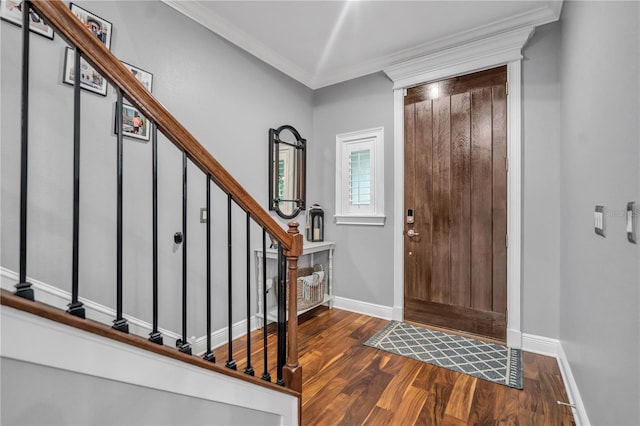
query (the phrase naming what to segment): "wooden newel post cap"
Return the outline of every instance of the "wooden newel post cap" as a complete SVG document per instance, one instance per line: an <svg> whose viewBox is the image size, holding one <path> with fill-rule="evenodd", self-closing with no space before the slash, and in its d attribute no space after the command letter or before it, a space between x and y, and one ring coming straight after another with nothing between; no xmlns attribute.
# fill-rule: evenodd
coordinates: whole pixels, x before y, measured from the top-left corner
<svg viewBox="0 0 640 426"><path fill-rule="evenodd" d="M290 234L299 234L299 229L298 231L299 225L299 223L295 221L292 221L288 223L289 228L287 232Z"/></svg>
<svg viewBox="0 0 640 426"><path fill-rule="evenodd" d="M292 242L291 249L284 253L289 257L298 257L302 255L303 249L303 235L299 233L298 226L299 228L299 223L295 221L288 222L289 228L287 232L292 238Z"/></svg>

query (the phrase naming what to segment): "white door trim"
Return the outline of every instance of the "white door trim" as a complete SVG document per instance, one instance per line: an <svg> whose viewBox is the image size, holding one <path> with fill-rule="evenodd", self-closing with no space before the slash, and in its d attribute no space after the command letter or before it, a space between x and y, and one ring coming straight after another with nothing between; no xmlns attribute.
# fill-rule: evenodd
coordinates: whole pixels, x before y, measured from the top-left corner
<svg viewBox="0 0 640 426"><path fill-rule="evenodd" d="M403 239L404 217L404 93L407 88L419 84L466 74L507 64L508 93L507 104L508 110L507 125L508 139L507 154L509 161L507 188L508 203L507 222L509 241L507 252L507 344L511 347L522 348L521 312L522 202L522 76L521 71L522 49L535 31L532 26L499 34L396 65L384 70L394 83L394 214L396 226L394 233L394 295L393 318L402 321L404 314L404 256Z"/></svg>

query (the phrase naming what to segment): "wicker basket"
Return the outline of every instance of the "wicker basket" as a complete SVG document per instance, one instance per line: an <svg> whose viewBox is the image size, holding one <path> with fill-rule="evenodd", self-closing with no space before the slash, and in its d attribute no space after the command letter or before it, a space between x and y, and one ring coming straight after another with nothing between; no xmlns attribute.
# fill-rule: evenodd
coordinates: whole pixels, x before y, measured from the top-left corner
<svg viewBox="0 0 640 426"><path fill-rule="evenodd" d="M297 307L298 311L308 309L322 303L324 299L325 290L327 278L324 273L322 265L317 264L312 267L306 267L298 268L297 293ZM316 274L314 277L314 272L323 272L320 274ZM287 281L287 290L291 284ZM286 302L287 310L288 308L288 296ZM276 296L279 297L276 287ZM322 280L318 279L321 274Z"/></svg>

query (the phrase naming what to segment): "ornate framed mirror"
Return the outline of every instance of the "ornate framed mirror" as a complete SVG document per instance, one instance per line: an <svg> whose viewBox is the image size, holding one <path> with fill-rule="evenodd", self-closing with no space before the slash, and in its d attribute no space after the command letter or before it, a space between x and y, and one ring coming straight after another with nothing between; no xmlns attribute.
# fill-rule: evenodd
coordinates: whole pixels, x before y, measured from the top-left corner
<svg viewBox="0 0 640 426"><path fill-rule="evenodd" d="M287 219L295 218L305 208L306 186L306 140L302 138L296 129L289 125L283 125L276 129L269 129L269 209L274 211L281 217Z"/></svg>

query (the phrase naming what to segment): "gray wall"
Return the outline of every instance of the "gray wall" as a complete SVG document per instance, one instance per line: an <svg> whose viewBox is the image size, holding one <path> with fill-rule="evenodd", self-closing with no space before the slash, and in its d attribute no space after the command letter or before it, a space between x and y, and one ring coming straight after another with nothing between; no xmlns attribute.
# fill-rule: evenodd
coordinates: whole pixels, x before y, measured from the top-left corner
<svg viewBox="0 0 640 426"><path fill-rule="evenodd" d="M25 362L1 357L2 412L0 423L7 425L176 425L271 425L281 424L279 416L269 413L177 394Z"/></svg>
<svg viewBox="0 0 640 426"><path fill-rule="evenodd" d="M540 27L523 51L524 142L523 237L523 332L561 339L593 424L639 424L638 402L640 398L639 301L639 255L637 247L626 242L622 212L628 201L640 202L638 164L639 157L638 109L638 4L581 3L567 2L562 22ZM314 134L316 163L310 166L311 198L315 196L331 216L334 210L335 134L385 124L386 162L386 211L391 216L392 188L392 132L391 83L378 74L317 90L314 107ZM337 241L336 295L392 306L392 235L389 223L382 229L328 225L327 238ZM592 211L596 203L608 206L608 238L602 239L594 236Z"/></svg>
<svg viewBox="0 0 640 426"><path fill-rule="evenodd" d="M154 94L264 207L267 203L268 128L286 124L294 125L305 138L312 139L312 91L227 42L160 2L77 2L81 6L113 23L112 50L120 59L154 74ZM52 41L32 34L30 138L28 276L71 291L72 174L72 87L61 83L65 43L58 36ZM82 143L80 253L80 295L107 306L115 307L115 236L116 148L113 127L115 92L110 86L107 98L82 91ZM151 176L151 143L125 139L124 244L124 311L146 320L151 321ZM3 21L0 25L2 70L1 185L2 266L17 271L18 260L20 28ZM163 138L159 143L160 191L160 327L180 331L181 248L173 244L173 234L181 228L181 154ZM191 165L188 172L189 188L189 335L205 335L203 318L205 287L205 225L199 222L199 208L205 206L205 176ZM214 189L214 327L226 325L226 196ZM234 322L245 317L244 214L234 208L235 309ZM260 234L253 228L253 246L258 246Z"/></svg>
<svg viewBox="0 0 640 426"><path fill-rule="evenodd" d="M326 215L330 218L335 212L335 134L385 125L385 206L387 221L384 228L357 226L336 225L328 218L326 234L327 239L336 241L335 293L339 296L389 306L393 306L393 101L392 84L383 74L378 73L315 91L314 114L314 143L310 148L311 162L309 166L310 202L318 202L326 208ZM560 99L559 94L559 24L551 24L539 28L524 50L523 72L524 122L524 194L523 248L524 252L523 273L523 332L558 338L559 274L559 188L557 184L559 172Z"/></svg>
<svg viewBox="0 0 640 426"><path fill-rule="evenodd" d="M393 224L393 111L392 84L382 72L318 90L315 94L215 36L165 6L154 3L128 4L92 2L87 8L114 22L113 51L122 59L154 73L154 94L174 113L259 201L267 200L266 129L284 122L294 124L309 141L308 202L321 204L326 210L326 238L336 241L335 277L336 295L388 306L393 304L392 228ZM540 28L524 51L524 222L523 331L550 337L558 337L559 222L557 181L558 167L558 27L554 24ZM29 275L70 290L70 265L71 195L68 184L71 178L71 87L60 84L63 43L32 36L35 67L48 72L35 73L31 84L39 102L33 102L32 135L30 195L35 205L30 211ZM83 295L113 307L114 251L114 142L109 133L115 95L111 88L107 98L83 93L83 152L81 248L81 282L97 283L83 288ZM385 201L387 221L384 227L333 225L335 176L335 134L383 125L385 129ZM149 143L128 140L126 145L125 238L125 308L149 320L151 307L144 302L151 281L148 221L150 213ZM181 251L170 240L174 232L180 229L180 154L164 140L160 145L161 187L161 283L165 288L160 307L167 316L162 326L177 330L180 312L175 303L179 298ZM2 266L17 270L18 132L17 110L10 106L18 104L18 68L2 70L3 105L2 150ZM198 208L204 206L202 175L192 167L189 174L190 190L190 292L195 300L201 299L204 280L202 224L198 223ZM3 63L19 63L18 38L18 28L2 23ZM214 193L215 235L224 236L224 197ZM225 270L225 247L217 245L214 269ZM214 302L215 317L221 325L226 314L224 301L219 298ZM242 242L234 254L242 283ZM199 303L190 316L189 324L195 324L202 308ZM45 130L51 121L59 124L53 139ZM225 288L226 274L216 274L217 284ZM142 14L150 17L141 24L132 16ZM241 285L235 300L244 298ZM235 223L243 223L243 217L235 215ZM51 62L59 67L42 67ZM188 333L203 335L200 329ZM249 151L256 155L237 155Z"/></svg>
<svg viewBox="0 0 640 426"><path fill-rule="evenodd" d="M308 195L310 203L319 203L325 210L325 239L336 242L334 269L335 295L347 298L388 306L393 305L393 167L393 101L392 82L382 73L377 73L315 91L313 117L314 128L313 141L309 148ZM335 211L335 189L336 161L335 138L337 134L367 129L384 126L385 213L387 217L384 227L368 226L335 225L333 218Z"/></svg>
<svg viewBox="0 0 640 426"><path fill-rule="evenodd" d="M638 2L566 2L562 18L561 69L562 105L561 184L561 246L560 337L592 424L629 425L640 424L640 367L639 328L640 267L638 246L626 241L624 210L628 201L640 202L639 140L640 12ZM593 209L598 203L607 207L605 217L606 239L595 235L593 229Z"/></svg>
<svg viewBox="0 0 640 426"><path fill-rule="evenodd" d="M559 51L560 29L558 22L539 27L523 51L523 158L523 237L522 326L523 332L553 338L559 338L559 289L560 267L560 188L558 184L560 169L560 121Z"/></svg>
<svg viewBox="0 0 640 426"><path fill-rule="evenodd" d="M639 424L640 377L639 248L626 242L622 210L628 201L640 202L639 150L638 3L565 2L562 23L540 27L523 52L524 138L523 332L561 338L593 424ZM83 2L79 3L114 23L112 50L123 60L154 73L154 93L263 205L267 205L267 128L287 123L295 126L309 142L308 202L322 204L326 215L326 238L336 242L335 279L337 296L388 306L393 304L393 85L381 72L312 92L158 2ZM72 88L61 83L64 42L32 36L32 66L29 275L69 291L71 272L71 123ZM114 94L111 88L106 98L83 92L82 153L81 295L107 305L114 306L115 248L115 150L112 128ZM379 126L385 126L385 206L387 221L384 227L337 226L330 220L335 211L335 134ZM149 321L152 309L146 301L150 290L150 144L127 139L125 149L125 278L126 310ZM3 21L0 25L2 70L1 81L1 266L17 271L17 231L19 127L19 29ZM165 141L161 141L161 272L163 327L179 330L180 269L181 253L172 243L172 234L180 228L181 156ZM190 254L189 267L191 312L190 325L203 310L204 281L203 236L197 208L204 206L204 177L190 167ZM214 193L214 240L218 242L214 267L220 271L225 267L224 195ZM592 213L595 204L607 205L607 239L594 236ZM224 325L226 314L224 297L214 301L216 324ZM243 243L235 244L234 263L243 271ZM234 298L243 299L244 278L239 271ZM226 287L226 274L216 275L216 286ZM243 218L236 210L233 221L242 226ZM244 231L237 231L236 241L244 242ZM204 335L202 327L188 334ZM234 320L242 318L238 304Z"/></svg>

